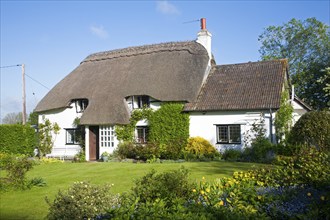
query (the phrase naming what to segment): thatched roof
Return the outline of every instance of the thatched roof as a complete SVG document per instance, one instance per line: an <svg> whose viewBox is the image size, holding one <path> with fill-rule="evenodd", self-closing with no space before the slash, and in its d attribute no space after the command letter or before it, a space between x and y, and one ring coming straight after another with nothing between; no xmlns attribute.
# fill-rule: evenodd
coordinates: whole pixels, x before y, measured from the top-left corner
<svg viewBox="0 0 330 220"><path fill-rule="evenodd" d="M38 104L35 110L41 112L68 107L72 100L85 98L89 100L89 104L81 119L82 124L96 125L107 124L125 124L129 122L129 113L125 101L125 97L133 95L147 95L161 101L179 101L190 102L195 100L202 85L204 75L209 59L208 54L204 47L195 41L190 41L186 42L167 43L122 49L92 54L82 61L80 65L54 87Z"/></svg>
<svg viewBox="0 0 330 220"><path fill-rule="evenodd" d="M245 110L278 109L280 106L280 100L281 94L287 74L288 65L287 60L284 59L280 60L243 63L238 64L214 66L209 75L196 101L185 104L185 111L206 111L229 110Z"/></svg>

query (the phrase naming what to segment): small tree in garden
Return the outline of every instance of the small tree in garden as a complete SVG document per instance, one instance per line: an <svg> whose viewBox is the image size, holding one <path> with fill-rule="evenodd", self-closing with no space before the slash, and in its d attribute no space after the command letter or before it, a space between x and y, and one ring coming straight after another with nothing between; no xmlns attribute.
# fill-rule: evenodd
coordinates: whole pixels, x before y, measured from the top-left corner
<svg viewBox="0 0 330 220"><path fill-rule="evenodd" d="M290 134L289 141L292 144L314 146L321 150L325 150L330 151L330 111L314 111L305 114L300 118L294 126Z"/></svg>
<svg viewBox="0 0 330 220"><path fill-rule="evenodd" d="M57 123L51 123L50 120L43 117L43 123L40 123L39 126L39 150L40 156L42 156L51 152L55 139L53 136L59 134L60 128Z"/></svg>

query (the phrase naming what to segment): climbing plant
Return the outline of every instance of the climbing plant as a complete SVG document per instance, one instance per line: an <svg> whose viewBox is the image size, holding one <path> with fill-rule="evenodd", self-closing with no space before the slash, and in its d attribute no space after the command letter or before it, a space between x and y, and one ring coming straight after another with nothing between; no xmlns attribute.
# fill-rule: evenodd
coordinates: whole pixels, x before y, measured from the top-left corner
<svg viewBox="0 0 330 220"><path fill-rule="evenodd" d="M288 134L292 125L292 118L293 108L290 102L289 101L289 94L287 90L284 90L281 95L280 106L279 110L277 111L274 124L275 124L276 136L277 140L280 142L282 141L285 136L286 138Z"/></svg>
<svg viewBox="0 0 330 220"><path fill-rule="evenodd" d="M180 157L183 149L186 145L189 137L189 114L182 112L183 104L177 103L166 103L161 106L161 108L154 112L151 116L149 120L150 132L149 137L150 141L157 143L160 147L161 154L163 158L169 158L173 159L176 157Z"/></svg>
<svg viewBox="0 0 330 220"><path fill-rule="evenodd" d="M49 119L48 119L43 116L42 121L43 119L43 123L40 123L39 126L39 151L41 156L42 156L51 152L55 139L53 136L59 134L60 128L56 122L55 123L51 123Z"/></svg>
<svg viewBox="0 0 330 220"><path fill-rule="evenodd" d="M144 119L147 120L150 118L153 112L154 111L150 108L144 108L140 109L134 109L132 112L130 120L130 123L126 125L116 125L115 130L116 135L118 140L121 141L134 141L134 132L137 122Z"/></svg>

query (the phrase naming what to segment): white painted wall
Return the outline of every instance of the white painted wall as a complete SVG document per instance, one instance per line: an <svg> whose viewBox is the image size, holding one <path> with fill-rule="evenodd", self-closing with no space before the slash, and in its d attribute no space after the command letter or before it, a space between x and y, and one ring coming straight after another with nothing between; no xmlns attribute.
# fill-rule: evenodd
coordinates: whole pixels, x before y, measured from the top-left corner
<svg viewBox="0 0 330 220"><path fill-rule="evenodd" d="M272 133L274 137L275 130L273 125L272 128L272 132L270 132L271 124L273 124L273 120L271 123L270 120L271 120L270 113L266 111L263 112L259 111L250 112L238 111L217 111L213 112L190 112L190 136L193 137L200 136L206 139L220 151L230 148L237 149L242 149L247 146L244 146L244 134L252 128L252 124L256 122L260 121L260 114L264 113L266 134L269 138ZM220 125L223 124L241 124L241 144L217 144L217 136L216 125ZM274 113L272 113L272 118L274 121Z"/></svg>
<svg viewBox="0 0 330 220"><path fill-rule="evenodd" d="M293 126L296 123L303 114L307 113L307 110L300 104L294 100L292 103L293 109L294 109L293 116Z"/></svg>
<svg viewBox="0 0 330 220"><path fill-rule="evenodd" d="M64 108L64 109L48 111L47 113L43 113L39 115L39 123L43 123L43 117L48 118L51 123L55 123L55 122L59 125L60 129L60 131L58 135L53 135L54 139L54 147L53 147L57 153L63 152L64 155L66 152L70 152L71 155L73 151L78 153L80 149L79 145L66 144L66 128L74 128L72 125L75 118L77 117L81 117L82 113L76 113L75 105L73 102L70 107L71 108Z"/></svg>

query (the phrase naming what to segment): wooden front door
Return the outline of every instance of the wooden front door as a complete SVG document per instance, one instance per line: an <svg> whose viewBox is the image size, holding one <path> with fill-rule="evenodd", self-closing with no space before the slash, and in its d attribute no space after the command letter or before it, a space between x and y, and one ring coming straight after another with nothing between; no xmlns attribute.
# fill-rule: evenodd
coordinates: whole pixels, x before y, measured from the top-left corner
<svg viewBox="0 0 330 220"><path fill-rule="evenodd" d="M94 161L99 159L99 127L97 126L90 126L89 129L89 159L90 161Z"/></svg>

